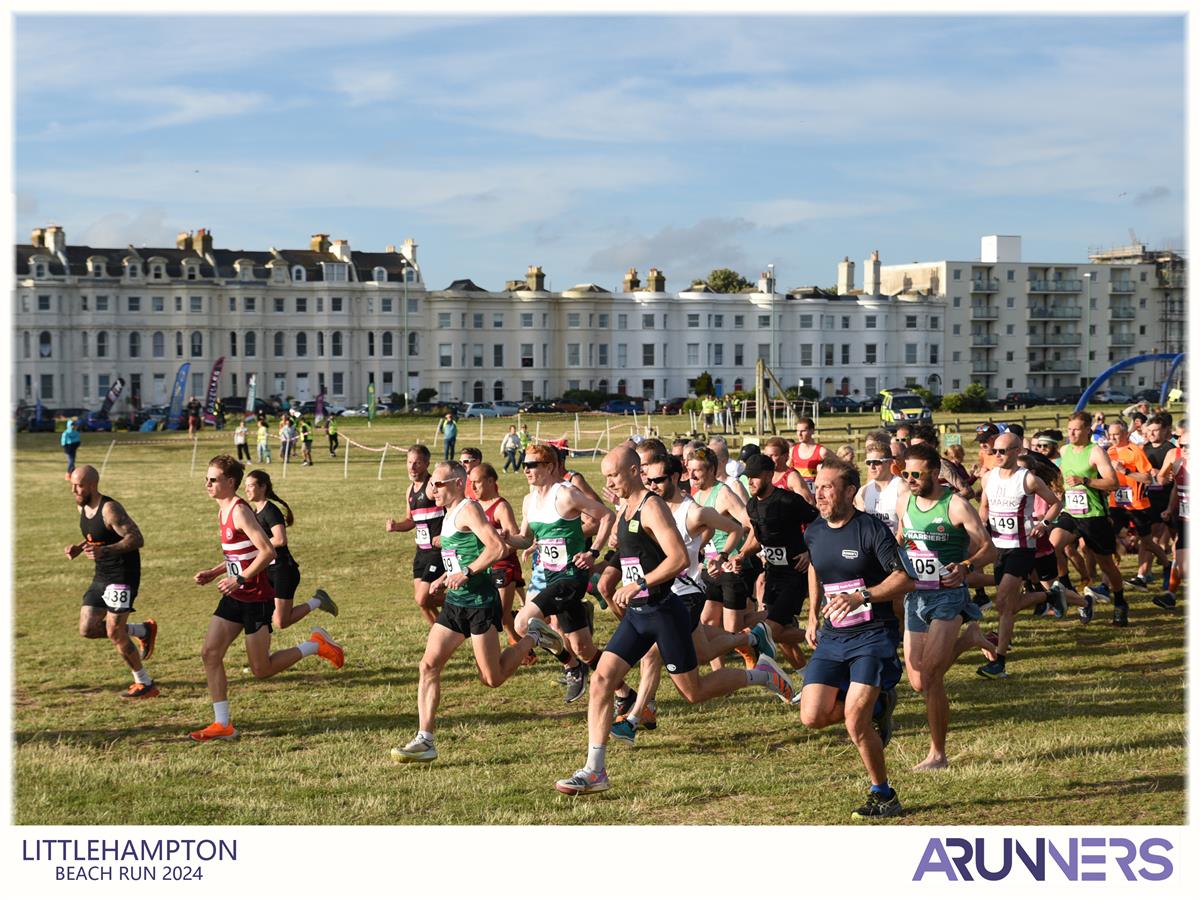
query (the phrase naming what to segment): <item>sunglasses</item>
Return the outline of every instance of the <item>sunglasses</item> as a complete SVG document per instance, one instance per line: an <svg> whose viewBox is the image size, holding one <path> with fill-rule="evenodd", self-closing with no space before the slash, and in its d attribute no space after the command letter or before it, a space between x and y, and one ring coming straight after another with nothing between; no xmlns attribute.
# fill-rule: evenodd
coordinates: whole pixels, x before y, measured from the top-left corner
<svg viewBox="0 0 1200 900"><path fill-rule="evenodd" d="M913 481L919 480L924 477L927 473L906 470L900 471L900 477L904 479L904 480Z"/></svg>
<svg viewBox="0 0 1200 900"><path fill-rule="evenodd" d="M546 461L537 460L539 461L527 461L522 464L524 469L529 470L537 467L544 464Z"/></svg>
<svg viewBox="0 0 1200 900"><path fill-rule="evenodd" d="M1180 443L1177 445L1179 449L1187 450L1190 444L1186 443Z"/></svg>
<svg viewBox="0 0 1200 900"><path fill-rule="evenodd" d="M215 478L206 477L205 481L206 485L214 485L223 478L223 476L219 476Z"/></svg>
<svg viewBox="0 0 1200 900"><path fill-rule="evenodd" d="M445 487L451 483L462 480L461 478L456 477L442 481L432 481L432 487L436 489Z"/></svg>
<svg viewBox="0 0 1200 900"><path fill-rule="evenodd" d="M645 477L644 480L646 484L660 485L670 480L671 476L667 475L656 477Z"/></svg>
<svg viewBox="0 0 1200 900"><path fill-rule="evenodd" d="M866 465L884 465L892 460L889 458L883 458L881 459L866 459L865 462Z"/></svg>

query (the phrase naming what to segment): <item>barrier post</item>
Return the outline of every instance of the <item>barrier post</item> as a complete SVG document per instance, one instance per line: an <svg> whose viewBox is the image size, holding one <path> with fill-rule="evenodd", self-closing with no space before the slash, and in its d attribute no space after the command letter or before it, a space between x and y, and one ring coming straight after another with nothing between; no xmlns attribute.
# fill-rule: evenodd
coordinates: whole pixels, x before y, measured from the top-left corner
<svg viewBox="0 0 1200 900"><path fill-rule="evenodd" d="M479 417L479 442L481 446L480 448L482 453L482 447L484 440L484 416L481 414ZM385 451L386 453L386 446Z"/></svg>
<svg viewBox="0 0 1200 900"><path fill-rule="evenodd" d="M385 441L377 476L377 480L382 480L382 476L387 450L390 445Z"/></svg>
<svg viewBox="0 0 1200 900"><path fill-rule="evenodd" d="M113 449L117 442L114 438L110 444L103 461L99 473L101 477L103 476L106 466Z"/></svg>
<svg viewBox="0 0 1200 900"><path fill-rule="evenodd" d="M190 474L194 476L196 458L198 447L198 438L193 437L193 451L191 461L191 470Z"/></svg>
<svg viewBox="0 0 1200 900"><path fill-rule="evenodd" d="M344 480L348 479L348 468L350 449L352 445L352 441L347 437L347 443L344 455L344 470L343 474Z"/></svg>

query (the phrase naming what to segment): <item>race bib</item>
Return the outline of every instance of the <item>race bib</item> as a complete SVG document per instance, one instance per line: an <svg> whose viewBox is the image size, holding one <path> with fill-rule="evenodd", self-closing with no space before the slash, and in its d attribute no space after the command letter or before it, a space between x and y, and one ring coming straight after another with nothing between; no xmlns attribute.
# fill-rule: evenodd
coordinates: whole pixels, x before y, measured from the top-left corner
<svg viewBox="0 0 1200 900"><path fill-rule="evenodd" d="M1065 505L1065 510L1069 513L1079 515L1085 514L1088 510L1087 490L1080 488L1068 488L1065 493L1064 499Z"/></svg>
<svg viewBox="0 0 1200 900"><path fill-rule="evenodd" d="M441 556L446 574L452 574L461 573L462 569L460 565L457 552L451 549L441 549Z"/></svg>
<svg viewBox="0 0 1200 900"><path fill-rule="evenodd" d="M548 538L538 541L538 547L540 563L544 570L550 572L560 572L566 569L569 563L565 538Z"/></svg>
<svg viewBox="0 0 1200 900"><path fill-rule="evenodd" d="M430 529L427 523L417 523L415 530L415 538L418 548L423 549L432 549Z"/></svg>
<svg viewBox="0 0 1200 900"><path fill-rule="evenodd" d="M989 527L993 536L993 543L998 547L1014 548L1019 546L1018 523L1017 514L989 514Z"/></svg>
<svg viewBox="0 0 1200 900"><path fill-rule="evenodd" d="M833 628L843 628L871 621L873 617L872 603L867 602L853 609L836 621L826 616L827 623ZM824 590L827 604L829 595L843 593L848 593L863 589L865 585L864 579L855 579L850 581L825 585Z"/></svg>
<svg viewBox="0 0 1200 900"><path fill-rule="evenodd" d="M108 584L105 589L102 596L107 607L113 612L124 612L130 609L132 601L132 591L130 586L125 584Z"/></svg>
<svg viewBox="0 0 1200 900"><path fill-rule="evenodd" d="M635 584L640 579L644 578L644 572L639 558L635 557L620 557L622 576L623 585ZM648 590L643 590L635 595L635 599L644 599L649 597Z"/></svg>
<svg viewBox="0 0 1200 900"><path fill-rule="evenodd" d="M936 590L940 588L940 573L942 569L942 565L934 552L926 550L908 550L908 556L912 563L915 574L916 590L925 591Z"/></svg>
<svg viewBox="0 0 1200 900"><path fill-rule="evenodd" d="M1119 487L1114 494L1114 498L1117 505L1121 507L1130 507L1133 503L1133 489L1127 486L1125 487Z"/></svg>
<svg viewBox="0 0 1200 900"><path fill-rule="evenodd" d="M775 547L763 546L762 551L764 560L768 565L783 566L787 566L788 562L787 551L785 547Z"/></svg>
<svg viewBox="0 0 1200 900"><path fill-rule="evenodd" d="M718 559L720 553L711 540L704 546L704 558L706 563Z"/></svg>
<svg viewBox="0 0 1200 900"><path fill-rule="evenodd" d="M1188 496L1186 491L1182 490L1178 490L1178 515L1183 519L1188 519Z"/></svg>
<svg viewBox="0 0 1200 900"><path fill-rule="evenodd" d="M225 562L226 568L227 576L231 578L235 578L242 574L242 567L240 561L227 558Z"/></svg>

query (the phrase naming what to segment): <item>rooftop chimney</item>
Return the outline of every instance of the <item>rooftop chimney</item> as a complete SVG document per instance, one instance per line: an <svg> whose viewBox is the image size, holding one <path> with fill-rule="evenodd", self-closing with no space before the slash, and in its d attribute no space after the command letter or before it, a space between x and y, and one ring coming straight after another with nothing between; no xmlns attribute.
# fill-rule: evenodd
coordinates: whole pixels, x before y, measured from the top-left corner
<svg viewBox="0 0 1200 900"><path fill-rule="evenodd" d="M864 265L864 294L871 296L879 295L881 282L881 264L878 250L874 250Z"/></svg>
<svg viewBox="0 0 1200 900"><path fill-rule="evenodd" d="M330 247L328 234L319 234L312 234L310 245L310 249L314 252L323 253L327 253Z"/></svg>
<svg viewBox="0 0 1200 900"><path fill-rule="evenodd" d="M206 256L212 253L213 245L213 239L211 233L206 229L202 228L196 230L195 234L192 240L192 248L194 252L201 256Z"/></svg>
<svg viewBox="0 0 1200 900"><path fill-rule="evenodd" d="M842 296L850 294L854 290L855 284L855 263L846 256L838 265L837 286L837 294Z"/></svg>
<svg viewBox="0 0 1200 900"><path fill-rule="evenodd" d="M63 254L65 251L65 233L61 227L53 224L45 229L43 246L56 254Z"/></svg>
<svg viewBox="0 0 1200 900"><path fill-rule="evenodd" d="M647 280L647 290L654 292L664 292L666 282L665 275L656 268L651 268L648 273Z"/></svg>
<svg viewBox="0 0 1200 900"><path fill-rule="evenodd" d="M349 241L340 239L332 242L331 251L335 257L344 262L351 262L351 250Z"/></svg>
<svg viewBox="0 0 1200 900"><path fill-rule="evenodd" d="M403 244L402 250L402 254L414 268L417 266L417 244L410 238L406 238Z"/></svg>
<svg viewBox="0 0 1200 900"><path fill-rule="evenodd" d="M527 270L526 282L530 291L545 291L545 274L540 266L530 265Z"/></svg>
<svg viewBox="0 0 1200 900"><path fill-rule="evenodd" d="M176 248L180 250L185 250L189 249L191 245L192 235L190 232L182 231L177 234L176 241Z"/></svg>
<svg viewBox="0 0 1200 900"><path fill-rule="evenodd" d="M632 292L637 290L641 284L636 268L631 267L624 276L623 286L625 292Z"/></svg>

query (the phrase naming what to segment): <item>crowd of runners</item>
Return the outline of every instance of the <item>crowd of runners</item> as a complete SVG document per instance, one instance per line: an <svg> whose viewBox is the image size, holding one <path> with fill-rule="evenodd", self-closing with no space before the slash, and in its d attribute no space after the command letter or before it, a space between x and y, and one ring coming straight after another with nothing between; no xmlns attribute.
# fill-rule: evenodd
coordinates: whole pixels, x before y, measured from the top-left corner
<svg viewBox="0 0 1200 900"><path fill-rule="evenodd" d="M1019 612L1084 627L1094 622L1097 604L1111 604L1111 627L1127 627L1130 589L1166 611L1174 607L1186 567L1187 427L1163 410L1106 423L1082 412L1069 418L1066 434L985 423L974 436L979 462L970 469L962 445L939 449L940 431L924 423L870 434L865 443L865 478L852 460L817 443L813 421L799 419L794 442L781 437L743 446L734 460L724 439L663 441L635 436L603 456L601 485L591 486L559 447L546 443L502 446L507 464L519 464L529 485L518 510L499 494L497 470L473 447L433 466L426 445L408 448L405 513L385 520L385 530L413 535L413 597L430 630L419 666L416 735L390 753L401 762L429 762L440 755L436 736L441 677L452 654L468 639L482 682L496 689L542 652L556 658L567 704L587 697L587 744L583 766L554 785L564 795L608 790L607 750L612 739L628 745L659 725L656 699L663 667L680 695L693 704L748 688L796 707L808 729L842 724L860 756L871 786L853 818L876 819L903 813L885 758L902 677L923 697L930 751L914 771L945 768L949 715L945 673L964 654L977 654L979 676L1006 677ZM345 651L322 627L285 651L269 652L272 629L286 629L317 609L336 617L338 608L322 588L297 605L300 569L287 547L293 511L275 492L269 474L224 454L209 461L205 490L217 504L222 562L193 576L221 592L201 652L214 712L214 723L191 734L194 741L234 738L223 658L240 633L255 677L268 678L315 654L340 669ZM159 629L154 619L131 623L140 575L141 531L118 502L100 493L97 470L85 464L70 474L84 540L65 549L69 559L85 553L96 565L79 620L83 637L109 637L134 675L129 700L154 697L159 691L147 670ZM619 620L606 644L596 643L597 607ZM985 635L979 621L994 606L999 626ZM1136 556L1137 573L1123 580L1118 561Z"/></svg>

